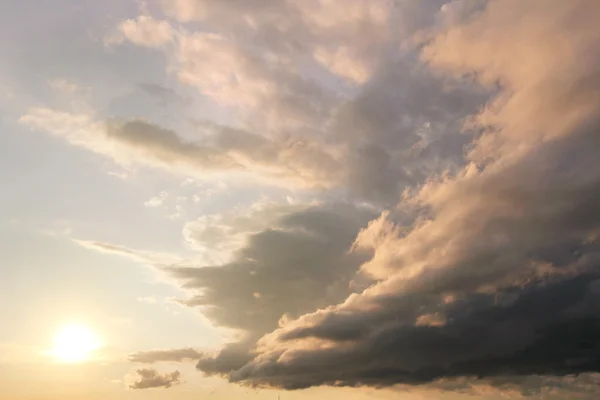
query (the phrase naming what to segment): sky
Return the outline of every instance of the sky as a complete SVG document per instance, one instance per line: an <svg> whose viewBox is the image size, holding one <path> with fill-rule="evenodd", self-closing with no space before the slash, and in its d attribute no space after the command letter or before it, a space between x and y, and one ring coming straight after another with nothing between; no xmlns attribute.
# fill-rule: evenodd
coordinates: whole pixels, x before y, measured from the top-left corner
<svg viewBox="0 0 600 400"><path fill-rule="evenodd" d="M600 3L589 0L5 0L0 3L0 178L4 188L0 203L0 397L7 400L136 399L405 399L410 400L595 399L600 387L600 71Z"/></svg>

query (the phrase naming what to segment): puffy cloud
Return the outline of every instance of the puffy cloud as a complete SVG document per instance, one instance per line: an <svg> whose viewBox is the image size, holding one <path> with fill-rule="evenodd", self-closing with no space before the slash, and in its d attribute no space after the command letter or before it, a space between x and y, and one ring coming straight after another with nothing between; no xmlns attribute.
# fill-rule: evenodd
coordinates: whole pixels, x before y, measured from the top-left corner
<svg viewBox="0 0 600 400"><path fill-rule="evenodd" d="M220 232L215 243L231 248L237 247L228 261L212 265L200 264L196 261L174 259L157 254L106 243L77 241L82 245L91 249L131 258L151 265L163 272L169 280L179 283L189 294L189 298L177 301L181 304L198 309L216 325L238 331L240 340L228 344L216 354L198 353L192 349L157 350L145 351L130 355L130 360L136 362L181 361L198 358L198 368L208 374L223 374L240 367L252 359L252 350L259 337L303 313L343 300L348 294L354 291L355 275L361 264L368 259L368 252L357 251L348 252L360 228L377 215L374 208L343 203L282 205L270 202L260 202L252 207L247 215L244 209L213 217ZM211 223L201 220L192 222L185 230L187 236L199 246L207 246L213 241L207 230Z"/></svg>
<svg viewBox="0 0 600 400"><path fill-rule="evenodd" d="M192 348L181 348L179 349L173 349L157 350L143 351L130 354L128 358L129 361L139 363L147 363L149 364L157 362L180 362L193 360L197 360L201 358L201 354Z"/></svg>
<svg viewBox="0 0 600 400"><path fill-rule="evenodd" d="M119 29L120 33L129 41L137 45L148 47L161 47L168 44L174 40L175 33L174 30L168 22L164 21L159 21L147 15L142 15L135 19L130 19L125 21L120 24Z"/></svg>
<svg viewBox="0 0 600 400"><path fill-rule="evenodd" d="M248 207L236 207L222 213L208 214L186 223L183 229L183 235L186 242L191 249L208 259L225 260L238 249L244 246L249 236L269 228L273 228L277 221L286 215L304 210L310 207L309 203L293 205L273 202L264 200L255 203Z"/></svg>
<svg viewBox="0 0 600 400"><path fill-rule="evenodd" d="M159 373L157 370L151 369L136 369L128 380L132 383L129 383L129 388L135 390L139 389L162 388L170 388L171 386L180 384L180 372L176 370L172 372L163 374Z"/></svg>
<svg viewBox="0 0 600 400"><path fill-rule="evenodd" d="M309 0L300 2L263 0L240 2L214 2L207 0L179 0L161 2L166 12L183 22L200 21L243 41L250 36L266 51L284 59L297 59L301 57L311 60L324 67L334 74L359 84L369 79L377 70L389 46L408 38L413 31L422 27L444 2L437 0L429 1L423 6L415 6L414 1L354 0L335 1Z"/></svg>
<svg viewBox="0 0 600 400"><path fill-rule="evenodd" d="M156 196L151 198L143 204L147 207L157 207L163 204L163 203L166 199L168 196L168 192L164 191L162 191Z"/></svg>
<svg viewBox="0 0 600 400"><path fill-rule="evenodd" d="M184 22L199 21L211 28L201 32L178 31L175 48L166 50L173 69L182 82L198 87L202 92L224 105L240 107L244 110L242 114L254 123L275 130L303 127L313 129L321 127L339 102L339 95L323 77L322 68L359 86L368 81L395 56L390 56L390 50L409 38L415 31L432 22L436 11L444 2L440 0L433 0L422 6L417 6L411 1L361 0L333 1L311 0L299 2L289 1L214 2L203 0L162 1L165 12Z"/></svg>
<svg viewBox="0 0 600 400"><path fill-rule="evenodd" d="M335 101L334 94L312 79L305 77L292 60L267 52L258 51L254 46L246 46L222 34L212 33L196 32L188 34L182 34L172 58L172 63L181 82L196 87L204 94L222 105L239 109L246 118L262 129L282 129L314 128L323 122Z"/></svg>
<svg viewBox="0 0 600 400"><path fill-rule="evenodd" d="M276 206L271 212L272 222L257 232L249 234L244 245L235 252L232 260L222 265L191 267L172 267L166 269L170 274L184 283L184 287L192 292L193 296L183 302L188 305L204 307L204 312L212 321L221 326L262 334L276 327L281 317L286 314L291 317L344 298L350 291L349 284L357 269L365 259L364 254L348 252L357 232L373 215L373 209L357 207L347 203L307 207L298 210L291 206L287 213L282 213ZM254 222L239 216L238 224L246 222L252 227ZM266 209L257 215L270 212Z"/></svg>
<svg viewBox="0 0 600 400"><path fill-rule="evenodd" d="M352 291L351 282L358 268L367 259L365 254L348 252L358 231L374 214L372 209L345 204L302 207L289 206L288 213L283 213L281 208L273 205L257 211L254 216L258 221L261 215L267 215L272 220L257 232L248 234L244 245L235 252L232 259L225 264L194 267L169 267L164 270L172 277L182 283L184 288L190 292L191 297L180 302L191 307L197 307L217 325L242 332L241 341L232 343L213 356L206 354L199 361L198 368L209 374L222 374L239 367L251 359L250 352L256 339L285 321L317 308L342 300ZM239 217L233 221L235 229L254 229L256 225L252 218Z"/></svg>
<svg viewBox="0 0 600 400"><path fill-rule="evenodd" d="M423 58L437 68L457 74L475 73L480 82L489 86L501 85L505 90L478 115L475 122L485 126L499 128L485 133L478 141L471 153L471 159L479 162L494 158L516 154L515 148L526 150L540 141L549 140L574 131L583 119L595 117L598 99L596 71L599 33L591 27L598 12L598 5L582 1L563 3L554 1L550 7L543 1L533 1L523 5L516 1L489 1L485 10L479 13L478 17L466 23L451 26L440 34L424 49ZM506 35L506 29L511 29L511 35Z"/></svg>
<svg viewBox="0 0 600 400"><path fill-rule="evenodd" d="M293 2L219 3L196 1L167 2L165 8L182 20L200 20L215 25L215 32L178 31L171 46L165 47L171 67L180 79L223 105L236 107L244 129L205 123L198 124L201 140L187 141L174 132L141 120L112 122L106 127L89 116L62 113L47 109L33 109L21 118L22 122L54 133L73 143L112 157L121 162L136 162L174 168L198 175L223 171L248 172L284 186L340 188L363 200L390 207L407 186L420 184L432 173L455 169L464 163L462 153L471 136L461 133L464 117L475 110L485 96L463 83L433 76L416 59L414 51L390 57L388 50L425 24L435 22L435 12L443 2L435 0L420 8L408 1L396 4L385 1L351 0L341 8L336 2L324 1ZM351 96L323 77L317 63L327 63L332 70L349 69L338 73L360 83ZM173 92L153 86L142 86L143 90L158 96L172 96ZM267 41L277 36L267 31L272 28L286 33L278 37L291 42L284 45ZM151 20L145 17L126 22L133 25ZM401 27L405 32L389 33Z"/></svg>
<svg viewBox="0 0 600 400"><path fill-rule="evenodd" d="M472 377L559 376L600 370L600 323L598 316L599 242L600 221L596 209L600 193L600 169L597 140L600 87L597 79L599 44L595 21L600 15L600 8L585 1L561 2L491 0L483 10L474 7L473 15L443 27L422 54L440 72L462 75L471 73L482 85L498 84L494 99L469 121L475 133L467 159L470 163L447 176L429 178L424 185L408 190L398 208L371 223L357 238L354 248L373 249L374 256L359 271L376 282L361 293L351 294L345 301L282 323L278 329L261 338L250 362L230 373L230 380L253 385L272 385L291 389L319 385L372 385L417 384L443 378ZM453 101L441 101L439 111L452 110ZM385 148L394 148L391 136Z"/></svg>

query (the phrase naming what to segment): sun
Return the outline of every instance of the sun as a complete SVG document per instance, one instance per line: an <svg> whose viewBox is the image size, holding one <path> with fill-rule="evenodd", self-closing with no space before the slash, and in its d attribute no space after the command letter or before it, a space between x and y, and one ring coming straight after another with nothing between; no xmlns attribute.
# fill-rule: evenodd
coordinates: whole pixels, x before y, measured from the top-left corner
<svg viewBox="0 0 600 400"><path fill-rule="evenodd" d="M82 325L67 325L58 332L54 339L54 344L51 353L58 361L66 363L76 363L85 361L90 359L95 351L100 347L100 339L90 329Z"/></svg>

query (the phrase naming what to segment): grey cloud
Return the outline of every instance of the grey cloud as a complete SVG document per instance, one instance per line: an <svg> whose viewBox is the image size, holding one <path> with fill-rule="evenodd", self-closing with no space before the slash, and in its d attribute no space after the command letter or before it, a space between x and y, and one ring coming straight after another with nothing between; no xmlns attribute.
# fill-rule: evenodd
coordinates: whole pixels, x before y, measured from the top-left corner
<svg viewBox="0 0 600 400"><path fill-rule="evenodd" d="M422 384L442 378L511 378L538 375L557 376L600 371L600 323L597 304L600 273L600 217L596 205L600 199L599 139L600 84L597 78L598 35L594 25L600 9L585 2L556 3L490 0L487 10L463 21L467 25L440 35L441 39L424 53L439 67L459 75L473 69L485 85L495 77L504 85L493 101L471 120L483 134L473 138L469 158L472 162L448 177L434 178L406 195L400 207L414 205L420 215L405 226L394 225L396 211L372 224L357 237L357 247L373 248L374 257L362 266L361 273L370 275L377 282L361 293L349 296L344 302L288 321L258 341L254 359L229 375L231 380L251 385L270 385L292 389L321 385L367 385ZM522 40L529 48L540 48L540 54L529 52L516 59L513 51ZM571 32L565 45L555 48L547 45L565 31ZM482 54L477 51L487 39L500 47ZM436 325L418 323L432 314L438 316ZM506 32L523 35L506 40ZM452 100L440 108L452 110ZM518 34L508 28L519 23Z"/></svg>
<svg viewBox="0 0 600 400"><path fill-rule="evenodd" d="M254 355L252 350L256 339L256 335L251 335L238 342L233 342L226 345L215 354L204 354L197 363L196 368L208 376L223 376L242 367L253 359Z"/></svg>
<svg viewBox="0 0 600 400"><path fill-rule="evenodd" d="M162 388L170 388L171 386L180 384L180 373L178 370L168 373L162 374L153 369L137 369L133 372L136 376L132 377L132 382L129 386L130 389L138 390L139 389Z"/></svg>
<svg viewBox="0 0 600 400"><path fill-rule="evenodd" d="M226 212L209 215L204 215L193 221L186 223L183 230L184 237L189 247L207 259L226 259L233 252L244 245L249 235L258 233L270 227L283 217L290 214L304 210L310 206L303 204L293 205L263 201L246 208L235 208Z"/></svg>
<svg viewBox="0 0 600 400"><path fill-rule="evenodd" d="M435 0L418 6L410 2L392 3L385 1L350 0L344 13L328 2L310 2L220 3L183 0L165 3L164 7L184 20L207 20L226 29L225 20L235 25L234 34L225 35L179 32L171 53L180 79L219 101L247 104L242 112L247 129L237 129L213 124L196 133L200 140L186 140L177 133L146 121L110 121L106 130L97 129L83 137L72 138L66 129L58 133L74 143L126 163L133 162L182 169L186 173L202 175L225 171L249 172L279 185L342 189L354 197L388 207L394 204L405 188L423 183L431 173L457 169L464 164L464 147L472 137L461 133L463 120L485 99L485 95L460 81L437 77L423 69L414 51L392 56L388 51L414 32L435 21L435 12L444 2ZM353 90L357 95L350 99L340 95L314 64L307 72L294 67L320 46L341 42L353 56L341 65L372 63L366 84ZM295 45L275 46L265 42L261 32L271 29L284 29L283 41L294 37L303 51L291 50ZM165 100L178 97L174 90L151 84L140 84L140 89ZM23 122L52 131L51 116L34 114L22 117ZM64 116L54 114L53 119L63 122ZM396 35L393 31L398 27L407 32ZM248 36L248 29L257 31Z"/></svg>
<svg viewBox="0 0 600 400"><path fill-rule="evenodd" d="M169 14L183 21L199 20L243 42L249 37L261 48L284 59L296 59L300 56L326 68L332 73L356 83L366 82L389 55L389 48L406 40L415 32L433 23L436 13L445 2L444 0L432 0L424 2L376 0L348 0L343 3L315 1L311 0L301 2L264 0L243 2L229 1L217 3L205 0L162 1L163 9Z"/></svg>
<svg viewBox="0 0 600 400"><path fill-rule="evenodd" d="M185 142L174 132L143 121L131 121L115 126L109 125L108 137L122 143L171 167L181 167L202 173L225 171L240 171L253 172L259 177L280 185L301 186L332 186L341 174L341 165L328 152L309 140L303 139L273 139L243 130L213 124L205 126L205 139L200 142Z"/></svg>
<svg viewBox="0 0 600 400"><path fill-rule="evenodd" d="M319 350L296 348L290 337L280 338L289 345L290 350L263 354L252 362L231 374L231 379L257 385L273 385L290 389L295 389L318 385L353 386L363 385L382 386L399 384L422 384L441 378L469 377L478 378L498 376L510 378L521 375L565 375L599 370L600 366L600 343L598 339L600 320L594 317L598 309L588 319L569 314L569 309L585 302L598 301L597 295L589 297L589 281L599 277L595 275L556 284L543 288L541 283L525 292L516 303L504 307L493 304L500 295L510 297L510 291L484 296L472 296L446 311L450 322L444 326L415 326L401 321L407 314L399 304L386 308L387 316L354 316L353 326L347 321L333 321L309 332L296 332L296 339L310 335L312 338L332 341L339 345ZM421 305L423 301L417 298L404 298L398 301L411 302Z"/></svg>
<svg viewBox="0 0 600 400"><path fill-rule="evenodd" d="M375 214L371 209L341 203L319 206L313 206L298 210L291 207L289 213L283 214L278 211L276 219L266 228L249 235L245 246L236 251L232 260L222 265L195 267L172 267L165 269L171 276L182 282L184 288L192 292L193 296L181 302L192 307L197 307L217 325L244 331L244 338L238 343L232 343L215 356L205 355L199 360L198 367L207 373L224 373L239 367L251 359L249 354L257 338L277 327L280 321L296 317L304 313L342 300L352 291L350 284L358 268L367 258L366 254L348 252L357 233Z"/></svg>
<svg viewBox="0 0 600 400"><path fill-rule="evenodd" d="M339 204L313 207L282 216L270 227L249 236L247 244L236 252L233 260L225 265L195 267L168 268L170 274L184 283L184 287L198 293L184 302L192 306L206 306L205 314L218 325L254 332L264 333L276 327L279 320L284 314L295 316L345 298L349 290L348 284L366 257L348 252L357 232L373 215L373 210L358 208L348 204Z"/></svg>
<svg viewBox="0 0 600 400"><path fill-rule="evenodd" d="M154 97L159 101L161 105L166 106L172 105L181 106L186 106L191 105L192 99L179 94L176 90L156 84L150 83L141 83L137 85L142 91L151 96Z"/></svg>
<svg viewBox="0 0 600 400"><path fill-rule="evenodd" d="M205 126L205 139L200 142L186 142L173 131L142 121L129 121L122 124L109 124L107 134L109 138L124 144L171 167L183 167L203 173L214 171L248 171L280 183L288 185L325 186L332 185L341 173L339 164L329 153L308 140L298 139L271 139L251 132L213 124Z"/></svg>
<svg viewBox="0 0 600 400"><path fill-rule="evenodd" d="M197 360L201 358L201 353L189 347L187 348L158 350L142 351L130 354L128 357L128 361L132 362L141 363L170 362L179 362Z"/></svg>
<svg viewBox="0 0 600 400"><path fill-rule="evenodd" d="M204 126L201 140L194 141L186 140L173 131L143 120L120 121L112 120L104 124L94 122L88 115L75 115L47 109L33 109L27 114L22 116L20 121L30 126L48 131L53 134L64 138L69 142L112 158L123 164L133 163L177 169L191 175L204 175L225 171L252 172L260 180L267 180L274 184L286 186L327 187L334 185L341 174L341 165L330 152L308 138L269 138L247 131L213 124Z"/></svg>
<svg viewBox="0 0 600 400"><path fill-rule="evenodd" d="M292 67L293 60L279 58L254 46L243 45L241 41L235 41L223 35L199 33L188 35L182 34L175 54L171 55L178 69L178 74L181 81L198 89L221 104L234 107L242 111L245 118L252 126L272 131L316 128L328 114L329 109L335 102L335 95L324 86Z"/></svg>
<svg viewBox="0 0 600 400"><path fill-rule="evenodd" d="M446 171L456 171L465 164L465 147L473 138L473 132L464 132L463 127L466 116L476 112L489 94L465 82L437 77L427 71L409 55L402 59L390 62L352 99L342 104L336 111L330 122L329 131L331 143L343 144L347 158L346 184L353 194L389 207L396 203L405 188L422 184L429 176Z"/></svg>
<svg viewBox="0 0 600 400"><path fill-rule="evenodd" d="M183 165L204 169L236 169L237 163L226 155L211 147L184 141L175 132L144 121L137 120L123 123L108 123L106 133L108 138L124 144L133 149L138 151L144 155L150 156L165 164L174 166Z"/></svg>
<svg viewBox="0 0 600 400"><path fill-rule="evenodd" d="M454 379L444 379L429 385L430 388L444 392L451 391L472 396L489 396L496 395L502 398L518 398L532 396L543 399L560 400L565 398L586 400L595 398L600 382L600 373L586 373L558 377L554 376L542 376L536 375L506 378L502 377L494 377L484 380L477 380L460 378Z"/></svg>
<svg viewBox="0 0 600 400"><path fill-rule="evenodd" d="M89 128L86 137L66 138L76 144L109 156L119 161L148 164L183 170L189 173L203 175L224 171L251 172L257 176L279 185L295 186L347 188L352 196L387 206L393 204L405 188L422 183L430 174L459 168L464 162L464 149L471 136L462 132L462 122L467 114L474 111L483 94L467 86L456 83L454 87L448 87L449 83L426 74L411 72L417 67L413 62L395 62L370 84L361 90L357 97L339 106L328 123L323 138L291 133L273 137L209 123L199 125L201 140L185 140L175 132L142 120L108 122L104 132ZM25 123L52 131L51 120L65 117L33 114L22 118Z"/></svg>

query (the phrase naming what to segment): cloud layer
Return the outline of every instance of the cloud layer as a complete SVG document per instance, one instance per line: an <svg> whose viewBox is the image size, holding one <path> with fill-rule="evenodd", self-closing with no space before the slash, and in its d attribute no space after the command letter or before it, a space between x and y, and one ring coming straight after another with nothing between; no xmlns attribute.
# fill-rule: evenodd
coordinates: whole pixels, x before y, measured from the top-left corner
<svg viewBox="0 0 600 400"><path fill-rule="evenodd" d="M322 385L341 386L425 385L459 391L478 384L530 394L543 385L578 385L583 393L596 382L600 364L600 156L600 30L600 5L586 0L460 0L402 1L374 0L238 1L180 0L160 2L165 17L142 14L117 26L120 45L142 46L165 56L169 71L177 80L236 116L228 124L195 120L191 132L175 132L143 118L122 121L43 108L32 108L20 121L120 163L162 167L183 175L243 174L264 184L310 193L320 199L312 204L263 202L251 207L204 215L184 225L184 242L205 261L183 265L180 261L101 242L78 241L89 248L121 254L157 266L189 294L178 303L198 309L216 325L234 330L237 338L212 355L189 348L132 353L131 362L196 361L198 370L245 385L296 389ZM163 376L152 370L138 370L140 387L169 386L179 381L178 371ZM179 98L173 90L147 84L139 88L162 98ZM149 200L148 206L161 204L161 196Z"/></svg>
<svg viewBox="0 0 600 400"><path fill-rule="evenodd" d="M407 194L398 211L384 214L358 235L355 246L374 250L374 257L360 268L378 283L342 302L288 322L259 341L255 358L229 376L233 381L297 388L319 385L385 385L428 382L445 377L473 376L562 375L599 370L600 354L598 308L598 221L596 209L600 185L598 146L600 91L597 78L598 33L592 21L600 15L600 8L587 2L554 3L493 0L464 23L442 30L423 50L422 57L440 71L460 74L475 73L481 85L500 84L501 91L470 123L482 130L467 154L468 165L455 175L431 180ZM419 210L419 218L406 226L401 215L406 210Z"/></svg>

